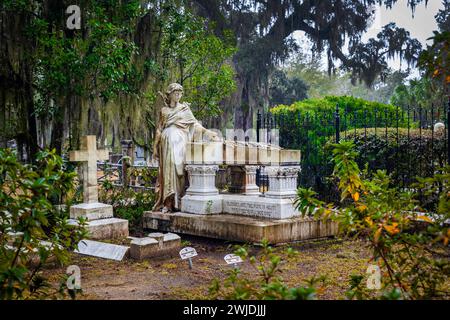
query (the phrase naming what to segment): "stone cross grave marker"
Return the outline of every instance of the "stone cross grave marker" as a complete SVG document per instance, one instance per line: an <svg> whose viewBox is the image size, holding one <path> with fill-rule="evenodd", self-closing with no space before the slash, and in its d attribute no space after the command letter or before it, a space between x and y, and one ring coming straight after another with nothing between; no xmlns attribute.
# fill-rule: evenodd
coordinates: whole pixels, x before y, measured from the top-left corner
<svg viewBox="0 0 450 320"><path fill-rule="evenodd" d="M85 136L81 138L81 150L71 151L69 155L70 161L82 163L83 169L82 174L84 199L83 203L71 206L69 224L72 225L79 225L78 218L83 217L87 219L87 228L89 237L93 239L100 239L121 238L129 236L128 224L128 220L115 218L113 216L113 209L112 205L101 203L98 202L97 167L97 160L108 160L108 150L97 150L96 145L96 137L92 135L90 136Z"/></svg>
<svg viewBox="0 0 450 320"><path fill-rule="evenodd" d="M109 155L108 150L97 150L96 143L96 135L89 135L81 138L81 150L71 151L69 155L70 161L77 162L82 162L83 170L82 176L84 191L83 197L84 203L97 203L98 201L97 169L97 160L102 160L104 161L109 159Z"/></svg>

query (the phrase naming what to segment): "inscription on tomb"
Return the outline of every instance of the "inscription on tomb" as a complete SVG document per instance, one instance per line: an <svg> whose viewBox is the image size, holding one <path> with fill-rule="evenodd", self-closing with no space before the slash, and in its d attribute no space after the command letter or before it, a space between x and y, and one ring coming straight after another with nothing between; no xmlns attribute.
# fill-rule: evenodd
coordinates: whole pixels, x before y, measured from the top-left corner
<svg viewBox="0 0 450 320"><path fill-rule="evenodd" d="M272 217L279 208L276 204L256 203L247 202L230 200L224 200L224 208L227 213L234 214L242 214L260 217Z"/></svg>

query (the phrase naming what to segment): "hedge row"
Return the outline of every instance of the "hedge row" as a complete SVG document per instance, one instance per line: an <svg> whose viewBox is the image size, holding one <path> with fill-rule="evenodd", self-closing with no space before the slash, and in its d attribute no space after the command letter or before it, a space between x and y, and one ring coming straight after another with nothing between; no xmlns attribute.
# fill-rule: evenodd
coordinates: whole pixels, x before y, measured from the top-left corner
<svg viewBox="0 0 450 320"><path fill-rule="evenodd" d="M447 164L447 137L445 131L435 132L428 130L396 128L388 128L386 136L386 130L370 128L347 132L346 138L342 133L342 139L354 141L358 154L357 162L362 170L367 165L370 173L380 170L385 170L392 176L392 183L396 186L411 189L413 184L417 181L417 177L429 177ZM339 201L339 193L334 182L330 177L333 171L332 146L335 142L334 137L330 137L323 149L323 153L319 153L322 158L314 163L302 160L302 167L303 171L302 184L311 187L318 191L322 198L331 201ZM429 197L423 197L422 202L423 207L431 207L436 200Z"/></svg>
<svg viewBox="0 0 450 320"><path fill-rule="evenodd" d="M351 132L347 135L346 140L353 140L359 153L358 162L360 166L369 165L369 170L383 169L392 174L395 182L399 185L408 185L412 182L415 182L417 176L422 177L430 177L435 173L436 169L441 168L446 165L447 159L447 139L444 129L437 133L430 130L411 129L399 128L389 128L386 135L386 129L378 129L376 135L374 129L359 129L355 132Z"/></svg>
<svg viewBox="0 0 450 320"><path fill-rule="evenodd" d="M298 112L311 112L315 113L320 112L325 112L329 111L334 112L337 104L341 111L347 111L348 113L352 113L356 111L365 111L371 112L374 110L388 110L388 112L396 112L398 108L392 105L380 103L375 101L370 101L350 96L327 96L321 99L315 98L307 99L300 101L298 101L289 106L285 105L278 105L270 110L272 114L276 114Z"/></svg>

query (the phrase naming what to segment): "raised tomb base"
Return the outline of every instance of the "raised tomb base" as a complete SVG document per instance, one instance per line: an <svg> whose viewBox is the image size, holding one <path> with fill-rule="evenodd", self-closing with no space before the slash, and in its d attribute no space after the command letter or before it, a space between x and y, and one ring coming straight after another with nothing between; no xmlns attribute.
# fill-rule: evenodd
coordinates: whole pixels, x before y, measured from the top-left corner
<svg viewBox="0 0 450 320"><path fill-rule="evenodd" d="M259 244L264 238L272 244L279 244L305 240L331 237L337 234L337 224L333 222L326 222L320 221L310 218L297 217L289 219L268 219L253 217L249 217L227 214L201 215L191 214L181 212L169 214L165 214L158 212L145 212L143 218L143 225L145 229L179 233L198 236L240 242L254 243Z"/></svg>
<svg viewBox="0 0 450 320"><path fill-rule="evenodd" d="M276 219L287 219L299 216L299 212L295 210L292 198L282 199L272 198L257 196L250 196L235 194L220 194L206 197L192 195L187 195L182 198L182 212L201 215L222 214L229 214L243 216L248 216L257 218Z"/></svg>

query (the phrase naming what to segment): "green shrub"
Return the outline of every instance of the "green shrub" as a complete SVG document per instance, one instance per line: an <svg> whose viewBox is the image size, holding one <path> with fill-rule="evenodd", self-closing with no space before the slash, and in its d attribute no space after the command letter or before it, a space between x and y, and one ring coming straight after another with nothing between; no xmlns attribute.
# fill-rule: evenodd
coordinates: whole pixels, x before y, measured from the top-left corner
<svg viewBox="0 0 450 320"><path fill-rule="evenodd" d="M367 162L370 171L375 171L379 169L385 170L392 175L392 182L398 186L408 185L416 181L416 177L432 177L437 169L446 166L446 147L447 139L444 131L434 133L430 130L409 129L401 128L397 129L388 127L387 134L385 129L378 129L376 134L375 129L371 128L366 130L360 129L351 132L342 140L354 141L355 145L355 149L359 154L356 160L359 166L363 168Z"/></svg>
<svg viewBox="0 0 450 320"><path fill-rule="evenodd" d="M365 111L371 112L375 110L384 111L386 109L390 112L396 112L397 107L381 103L374 101L370 101L350 96L327 96L321 99L313 98L296 102L289 106L283 105L278 105L270 110L274 114L298 112L299 111L305 113L312 112L310 113L323 112L334 112L336 108L336 105L339 105L341 111L346 110L350 113L359 112L363 113Z"/></svg>
<svg viewBox="0 0 450 320"><path fill-rule="evenodd" d="M134 189L131 187L121 187L115 186L109 181L103 181L99 194L99 198L101 202L113 205L115 216L129 221L131 233L135 234L142 231L142 217L144 212L151 210L155 202L155 194L153 190L147 189Z"/></svg>
<svg viewBox="0 0 450 320"><path fill-rule="evenodd" d="M61 283L60 291L51 292L48 283L42 275L42 268L52 258L61 263L67 263L70 257L69 252L75 249L78 243L86 234L84 227L84 221L80 219L80 227L69 226L67 222L68 214L56 208L52 202L56 199L61 199L73 191L76 173L67 171L61 158L53 151L45 151L38 153L35 165L24 165L18 162L15 154L7 149L0 149L0 295L0 299L28 299L53 298L63 294L65 283Z"/></svg>
<svg viewBox="0 0 450 320"><path fill-rule="evenodd" d="M118 172L105 167L104 171L106 175L105 180L101 183L99 191L99 201L112 205L114 210L114 215L118 217L129 221L129 226L131 234L138 234L142 232L142 217L144 212L151 210L155 202L155 192L151 187L155 186L158 172L155 168L147 167L129 167L127 170L127 179L129 184L139 184L139 187L114 185L117 178L115 175Z"/></svg>
<svg viewBox="0 0 450 320"><path fill-rule="evenodd" d="M398 108L394 106L347 96L329 96L322 99L309 99L297 102L290 106L280 105L270 110L275 118L275 122L279 124L279 131L280 145L285 148L302 150L302 159L301 164L303 173L300 177L300 185L313 188L325 197L332 192L325 178L330 174L331 166L329 162L329 156L324 148L325 144L330 140L336 139L336 123L335 116L336 106L339 106L340 122L339 130L341 137L345 137L346 134L360 128L380 127L380 131L387 127L417 127L416 123L407 119L407 115Z"/></svg>
<svg viewBox="0 0 450 320"><path fill-rule="evenodd" d="M446 165L446 149L447 139L444 131L436 132L430 130L414 128L403 128L399 122L399 128L354 128L339 132L342 140L354 141L356 150L359 154L356 160L360 167L365 167L367 163L369 171L374 172L379 169L387 171L391 176L391 180L394 185L408 187L413 183L417 181L417 177L432 177L437 169ZM299 126L294 128L289 125L290 121L300 121L291 116L287 123L281 125L280 134L283 147L302 149L302 153L300 183L304 187L310 187L318 193L322 200L336 202L339 198L339 193L332 180L328 179L333 169L332 156L330 147L335 141L335 131L332 118L327 122L315 117L304 118ZM436 204L436 197L422 197L423 206L430 209ZM340 101L329 97L329 101ZM373 102L373 107L381 104L374 103ZM354 99L361 104L360 99Z"/></svg>
<svg viewBox="0 0 450 320"><path fill-rule="evenodd" d="M309 99L297 102L290 106L280 105L270 110L275 117L279 118L280 128L279 127L280 142L282 146L294 149L300 149L308 156L307 162L313 164L319 164L323 159L321 149L330 137L335 137L336 133L335 116L336 106L339 105L341 136L355 129L375 127L383 128L388 127L412 128L417 127L417 124L410 120L408 122L407 116L401 110L394 106L352 97L344 96L340 97L334 96L329 96L322 99Z"/></svg>
<svg viewBox="0 0 450 320"><path fill-rule="evenodd" d="M381 287L378 299L417 299L448 298L450 294L448 283L450 272L449 254L450 228L445 222L450 218L450 167L442 169L442 173L427 179L423 179L414 187L428 194L437 194L439 204L433 215L420 213L421 209L417 202L418 192L402 191L396 186L392 186L392 182L385 171L379 170L368 178L366 173L361 172L356 162L357 153L353 142L346 141L333 146L333 161L335 165L333 175L336 179L341 196L340 205L326 204L314 198L314 193L309 190L299 189L295 205L304 215L313 215L317 218L330 219L338 222L340 231L345 235L360 236L368 240L372 254L370 264L380 267ZM348 298L370 299L367 288L362 285L363 275L352 275L348 294Z"/></svg>
<svg viewBox="0 0 450 320"><path fill-rule="evenodd" d="M350 141L354 142L357 154L356 161L359 167L363 168L367 167L368 172L372 173L378 170L384 170L389 174L392 185L405 188L412 188L412 184L416 183L419 177L432 177L438 170L446 165L446 149L447 139L444 132L434 133L430 130L395 128L381 129L368 128L366 129L358 129L350 131L346 134L342 133L342 141ZM339 191L333 179L329 179L333 171L332 150L335 141L334 137L330 137L318 155L323 158L317 165L305 159L304 170L309 170L314 178L301 185L313 188L322 200L333 202L339 201ZM437 204L437 195L427 195L421 194L420 200L422 207L433 211Z"/></svg>
<svg viewBox="0 0 450 320"><path fill-rule="evenodd" d="M150 190L140 191L136 191L132 189L122 190L118 189L116 194L118 193L120 194L118 198L127 199L134 199L128 203L124 203L118 202L112 203L115 209L114 210L116 216L123 219L127 219L130 223L130 231L133 233L138 233L142 231L142 217L144 212L151 210L155 202L155 193Z"/></svg>
<svg viewBox="0 0 450 320"><path fill-rule="evenodd" d="M383 128L390 127L412 128L418 125L412 121L407 119L407 114L403 113L400 109L394 106L347 96L328 96L322 99L309 99L297 102L289 106L284 105L280 105L269 110L275 117L279 125L280 142L282 146L301 150L308 155L312 152L313 158L308 160L308 162L317 163L323 159L320 153L323 146L330 137L335 137L336 128L335 123L335 116L336 106L339 106L340 122L340 131L348 131L360 128L377 127Z"/></svg>
<svg viewBox="0 0 450 320"><path fill-rule="evenodd" d="M227 278L224 280L214 279L209 289L209 294L212 299L222 298L234 300L316 300L320 282L323 286L326 277L312 278L307 281L305 286L291 288L286 285L281 277L283 261L280 256L275 253L273 249L266 240L262 240L262 254L258 256L249 256L248 249L244 246L237 246L235 253L243 259L247 259L257 272L257 276L254 280L247 275L242 274L240 268L237 267L227 271ZM297 253L289 247L286 251L288 257Z"/></svg>
<svg viewBox="0 0 450 320"><path fill-rule="evenodd" d="M446 149L447 139L444 131L434 132L427 130L398 128L378 129L369 128L369 129L359 129L350 132L341 140L354 142L357 154L356 161L359 167L367 167L369 173L373 173L379 170L385 170L390 176L390 180L393 186L411 189L413 184L417 182L419 177L424 178L433 176L438 170L447 164ZM437 195L420 193L420 205L427 210L434 211L437 204ZM330 147L334 144L334 139L330 138L326 146L327 166L323 169L328 177L332 171L332 157ZM331 180L324 179L326 185L324 189L328 191L328 201L336 201L339 193Z"/></svg>

